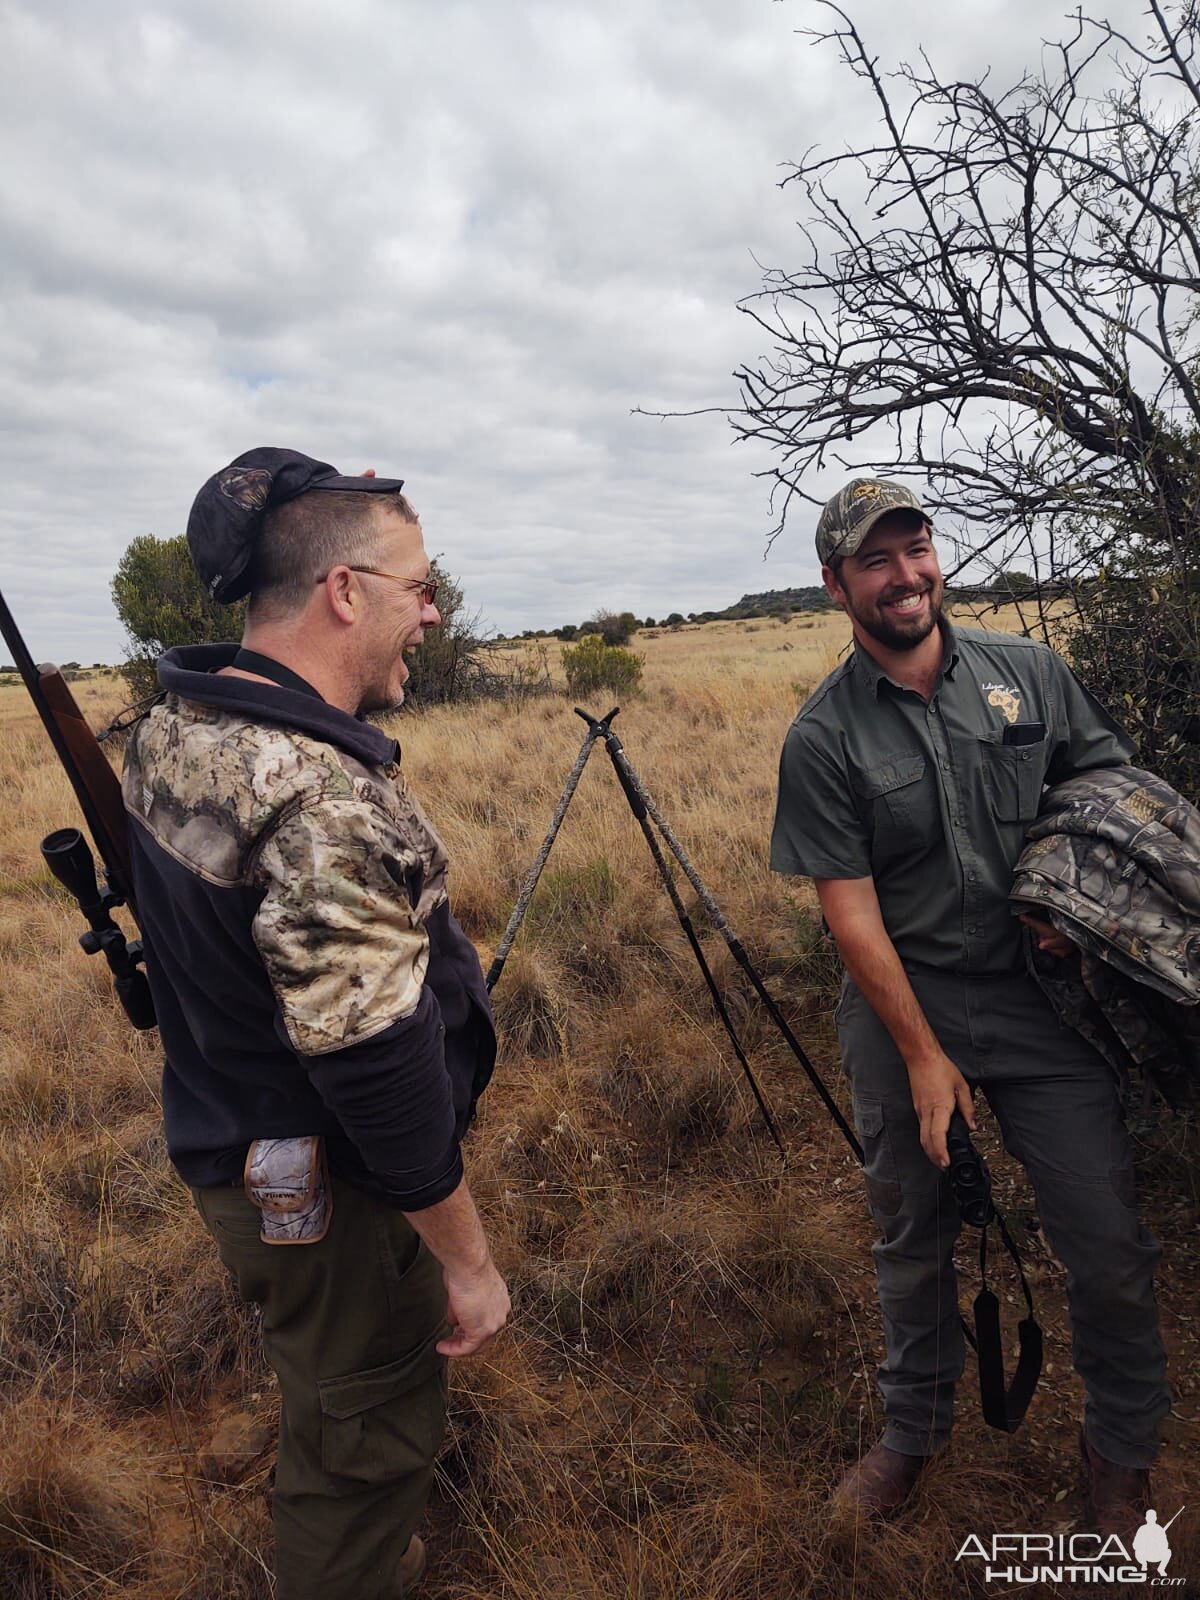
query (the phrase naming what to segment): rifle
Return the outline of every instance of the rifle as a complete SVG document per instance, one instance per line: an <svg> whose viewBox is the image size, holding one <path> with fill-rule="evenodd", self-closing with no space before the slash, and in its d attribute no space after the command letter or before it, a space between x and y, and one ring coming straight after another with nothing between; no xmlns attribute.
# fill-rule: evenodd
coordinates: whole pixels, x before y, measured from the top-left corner
<svg viewBox="0 0 1200 1600"><path fill-rule="evenodd" d="M103 953L112 972L117 994L133 1027L144 1031L156 1026L153 1001L142 965L144 954L141 940L129 941L110 913L125 903L137 921L121 786L59 668L49 664L36 666L3 597L0 593L0 630L74 792L103 867L107 888L100 890L91 849L79 828L56 829L42 841L41 850L47 867L75 898L89 925L79 942L87 954Z"/></svg>

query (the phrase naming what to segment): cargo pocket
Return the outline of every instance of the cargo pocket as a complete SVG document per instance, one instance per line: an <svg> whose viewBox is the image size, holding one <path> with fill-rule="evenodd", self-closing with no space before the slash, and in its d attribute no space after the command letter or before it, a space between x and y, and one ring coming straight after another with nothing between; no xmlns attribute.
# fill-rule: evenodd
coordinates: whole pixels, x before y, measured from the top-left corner
<svg viewBox="0 0 1200 1600"><path fill-rule="evenodd" d="M987 739L980 739L984 777L994 814L1000 822L1028 824L1038 816L1047 759L1048 738L1037 743L1026 745L1007 745Z"/></svg>
<svg viewBox="0 0 1200 1600"><path fill-rule="evenodd" d="M855 1121L864 1150L863 1169L869 1205L873 1214L882 1225L883 1219L894 1217L901 1209L902 1197L897 1168L886 1128L882 1102L877 1099L854 1095Z"/></svg>
<svg viewBox="0 0 1200 1600"><path fill-rule="evenodd" d="M431 1342L403 1358L383 1366L342 1377L317 1381L321 1408L321 1462L324 1472L343 1481L347 1493L365 1485L379 1484L431 1468L445 1429L445 1361Z"/></svg>

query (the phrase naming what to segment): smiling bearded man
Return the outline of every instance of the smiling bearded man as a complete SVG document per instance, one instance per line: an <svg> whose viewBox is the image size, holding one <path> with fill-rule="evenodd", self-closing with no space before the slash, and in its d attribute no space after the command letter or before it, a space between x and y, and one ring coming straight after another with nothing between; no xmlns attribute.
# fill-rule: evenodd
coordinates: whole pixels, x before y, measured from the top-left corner
<svg viewBox="0 0 1200 1600"><path fill-rule="evenodd" d="M1092 1515L1099 1530L1128 1536L1147 1504L1148 1472L1170 1402L1152 1282L1160 1247L1135 1216L1131 1157L1113 1072L1091 1045L1062 1023L1027 967L1031 936L1043 960L1063 958L1073 948L1051 925L1027 917L1024 937L1009 903L1013 872L1044 787L1085 770L1126 764L1134 748L1050 648L1029 639L952 627L942 614L943 584L928 517L907 487L864 477L847 484L822 510L816 540L826 589L853 621L854 651L809 697L786 736L770 862L776 871L811 876L846 969L836 1018L843 1065L850 1082L871 1210L883 1236L874 1251L888 1353L878 1373L887 1421L882 1439L845 1477L835 1498L857 1514L887 1516L904 1505L925 1462L947 1441L964 1352L952 1255L960 1220L948 1176L947 1127L956 1108L974 1128L973 1089L981 1087L999 1122L1006 1146L1027 1167L1047 1238L1067 1269L1075 1364L1087 1389L1082 1440Z"/></svg>

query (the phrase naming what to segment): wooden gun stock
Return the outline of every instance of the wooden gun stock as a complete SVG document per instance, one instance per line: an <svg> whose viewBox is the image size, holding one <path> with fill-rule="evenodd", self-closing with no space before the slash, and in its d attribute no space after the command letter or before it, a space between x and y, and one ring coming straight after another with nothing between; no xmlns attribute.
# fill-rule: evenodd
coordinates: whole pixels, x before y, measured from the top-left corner
<svg viewBox="0 0 1200 1600"><path fill-rule="evenodd" d="M54 665L36 666L2 594L0 594L0 634L12 653L14 661L78 801L113 894L128 905L136 918L136 907L133 900L126 820L120 784L60 670Z"/></svg>
<svg viewBox="0 0 1200 1600"><path fill-rule="evenodd" d="M131 875L125 812L120 783L59 669L49 664L38 667L38 685L62 745L58 753L80 804L108 878L110 888L131 906Z"/></svg>

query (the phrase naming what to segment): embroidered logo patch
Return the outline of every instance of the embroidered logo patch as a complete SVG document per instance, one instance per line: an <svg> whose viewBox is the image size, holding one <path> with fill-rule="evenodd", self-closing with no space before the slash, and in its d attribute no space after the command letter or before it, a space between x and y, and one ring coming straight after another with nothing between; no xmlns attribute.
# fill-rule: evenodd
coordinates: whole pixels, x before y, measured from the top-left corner
<svg viewBox="0 0 1200 1600"><path fill-rule="evenodd" d="M272 482L271 474L262 468L238 468L230 466L217 475L217 485L221 493L244 509L259 511L266 506Z"/></svg>
<svg viewBox="0 0 1200 1600"><path fill-rule="evenodd" d="M1128 795L1120 803L1120 808L1142 822L1147 823L1159 820L1167 809L1166 805L1154 797L1150 792L1143 788L1138 788Z"/></svg>
<svg viewBox="0 0 1200 1600"><path fill-rule="evenodd" d="M988 704L1000 710L1008 723L1012 724L1017 721L1020 713L1021 696L1018 690L1007 685L996 683L984 683L980 686L985 693Z"/></svg>

